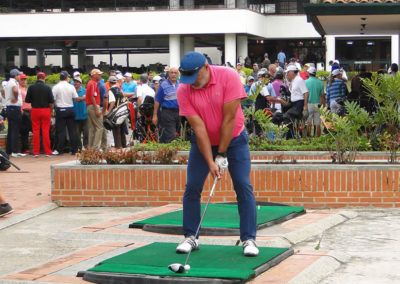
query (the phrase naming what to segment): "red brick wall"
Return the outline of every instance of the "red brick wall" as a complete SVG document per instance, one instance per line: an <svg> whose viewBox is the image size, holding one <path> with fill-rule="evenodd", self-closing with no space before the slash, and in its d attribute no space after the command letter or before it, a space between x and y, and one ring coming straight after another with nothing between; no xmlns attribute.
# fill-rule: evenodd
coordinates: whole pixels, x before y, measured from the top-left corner
<svg viewBox="0 0 400 284"><path fill-rule="evenodd" d="M251 182L254 188L254 193L258 201L266 201L305 206L309 208L332 207L400 207L400 195L399 174L400 166L380 165L269 165L252 165ZM52 166L52 200L63 206L157 206L172 203L182 202L186 179L186 166L146 166L142 165L120 166L75 166L67 167L63 165L62 167ZM235 195L230 177L227 173L224 178L218 183L212 202L227 202L236 201ZM204 188L203 201L206 201L212 181L208 179Z"/></svg>

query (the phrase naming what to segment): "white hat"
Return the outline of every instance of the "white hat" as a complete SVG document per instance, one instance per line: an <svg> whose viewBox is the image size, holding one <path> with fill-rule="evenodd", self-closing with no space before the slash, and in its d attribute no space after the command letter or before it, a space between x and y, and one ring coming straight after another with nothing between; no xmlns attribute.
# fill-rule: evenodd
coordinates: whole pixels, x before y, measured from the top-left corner
<svg viewBox="0 0 400 284"><path fill-rule="evenodd" d="M81 78L77 77L76 77L72 80L80 82L81 84L82 82Z"/></svg>
<svg viewBox="0 0 400 284"><path fill-rule="evenodd" d="M336 76L340 74L341 73L340 69L336 69L332 71L331 74L332 76Z"/></svg>
<svg viewBox="0 0 400 284"><path fill-rule="evenodd" d="M124 75L124 77L131 77L132 79L132 74L130 72L126 72Z"/></svg>
<svg viewBox="0 0 400 284"><path fill-rule="evenodd" d="M154 75L153 81L159 82L161 79L161 77L157 75L155 77Z"/></svg>
<svg viewBox="0 0 400 284"><path fill-rule="evenodd" d="M316 68L314 67L309 67L307 71L309 74L315 75L316 73Z"/></svg>
<svg viewBox="0 0 400 284"><path fill-rule="evenodd" d="M79 76L80 78L80 74L81 75L79 71L75 71L73 74L73 77L75 77Z"/></svg>
<svg viewBox="0 0 400 284"><path fill-rule="evenodd" d="M340 61L337 59L335 59L334 62L334 64L336 64L340 65Z"/></svg>
<svg viewBox="0 0 400 284"><path fill-rule="evenodd" d="M124 80L124 78L121 74L117 74L116 77L118 80L122 80L120 79Z"/></svg>
<svg viewBox="0 0 400 284"><path fill-rule="evenodd" d="M285 71L286 73L290 71L298 71L297 67L293 64L289 64L287 67L287 69Z"/></svg>

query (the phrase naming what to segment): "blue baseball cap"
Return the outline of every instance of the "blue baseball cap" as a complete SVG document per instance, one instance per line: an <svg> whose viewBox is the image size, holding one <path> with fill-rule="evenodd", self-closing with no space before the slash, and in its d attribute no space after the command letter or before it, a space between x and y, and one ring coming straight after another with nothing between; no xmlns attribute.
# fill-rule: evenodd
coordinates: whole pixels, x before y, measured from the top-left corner
<svg viewBox="0 0 400 284"><path fill-rule="evenodd" d="M19 75L24 74L22 72L17 69L12 69L10 72L10 77L13 78Z"/></svg>
<svg viewBox="0 0 400 284"><path fill-rule="evenodd" d="M193 84L196 80L198 76L200 69L204 66L207 61L206 57L202 54L198 52L189 52L182 58L180 68L179 66L179 71L181 75L180 79L180 83L189 84Z"/></svg>

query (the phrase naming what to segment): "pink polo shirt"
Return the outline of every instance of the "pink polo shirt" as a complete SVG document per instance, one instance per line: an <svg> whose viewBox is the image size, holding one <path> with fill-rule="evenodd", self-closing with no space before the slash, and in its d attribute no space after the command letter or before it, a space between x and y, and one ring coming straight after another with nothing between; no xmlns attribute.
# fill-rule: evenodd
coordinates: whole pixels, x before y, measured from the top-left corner
<svg viewBox="0 0 400 284"><path fill-rule="evenodd" d="M210 66L211 76L209 83L206 88L198 89L194 89L190 84L180 84L177 92L177 96L179 107L179 114L182 116L189 116L200 115L205 124L212 147L220 144L220 137L221 127L223 120L223 105L234 100L247 98L238 74L233 69L217 66ZM236 115L232 139L238 136L244 128L244 117L240 104L239 106Z"/></svg>

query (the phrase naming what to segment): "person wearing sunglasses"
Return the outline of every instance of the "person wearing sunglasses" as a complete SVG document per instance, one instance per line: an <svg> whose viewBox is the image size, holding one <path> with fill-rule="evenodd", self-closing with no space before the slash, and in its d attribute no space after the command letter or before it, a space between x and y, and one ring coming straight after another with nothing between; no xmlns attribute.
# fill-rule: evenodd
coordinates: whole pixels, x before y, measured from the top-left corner
<svg viewBox="0 0 400 284"><path fill-rule="evenodd" d="M199 249L198 238L195 234L200 221L200 200L204 182L210 172L213 179L221 177L225 168L229 170L237 197L240 219L240 238L243 243L243 252L245 256L258 256L258 249L255 241L256 235L256 205L252 186L250 182L250 164L249 139L244 126L244 116L240 104L242 99L246 99L246 94L236 71L230 68L209 65L204 55L197 52L189 52L182 58L180 67L181 83L177 93L179 108L179 114L186 117L194 131L194 135L191 136L191 146L187 171L187 182L183 200L183 230L185 239L176 249L177 253L188 253L193 249Z"/></svg>

